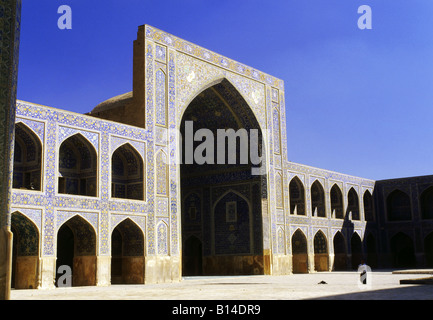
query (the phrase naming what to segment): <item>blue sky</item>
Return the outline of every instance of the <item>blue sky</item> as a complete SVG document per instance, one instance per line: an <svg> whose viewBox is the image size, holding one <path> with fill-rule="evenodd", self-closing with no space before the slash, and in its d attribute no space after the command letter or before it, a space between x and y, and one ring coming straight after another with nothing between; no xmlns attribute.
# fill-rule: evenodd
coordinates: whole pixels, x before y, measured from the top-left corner
<svg viewBox="0 0 433 320"><path fill-rule="evenodd" d="M96 104L109 98L132 90L132 45L139 25L148 24L282 79L285 84L288 149L288 160L295 162L376 180L433 174L433 1L429 0L280 0L223 0L219 1L201 0L90 0L23 0L18 89L18 99L81 113L89 112ZM60 30L57 26L58 15L57 10L60 5L69 5L72 10L72 30ZM362 5L369 5L372 10L372 30L358 29L358 8Z"/></svg>

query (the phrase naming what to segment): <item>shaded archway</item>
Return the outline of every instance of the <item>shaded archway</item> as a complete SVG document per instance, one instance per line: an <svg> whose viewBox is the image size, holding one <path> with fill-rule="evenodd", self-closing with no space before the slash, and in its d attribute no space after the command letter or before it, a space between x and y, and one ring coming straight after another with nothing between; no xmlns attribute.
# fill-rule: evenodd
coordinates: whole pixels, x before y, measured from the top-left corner
<svg viewBox="0 0 433 320"><path fill-rule="evenodd" d="M307 239L304 233L299 229L293 234L291 241L292 243L292 259L293 273L308 273L308 250Z"/></svg>
<svg viewBox="0 0 433 320"><path fill-rule="evenodd" d="M84 219L77 215L66 221L59 229L57 233L57 253L56 270L59 270L60 266L65 265L70 266L72 273L72 286L92 286L96 285L96 234L94 228Z"/></svg>
<svg viewBox="0 0 433 320"><path fill-rule="evenodd" d="M340 231L338 231L335 235L333 240L334 254L334 270L338 271L341 270L346 270L347 268L347 255L346 242L344 237Z"/></svg>
<svg viewBox="0 0 433 320"><path fill-rule="evenodd" d="M15 126L15 142L14 153L13 176L13 188L41 191L42 167L42 146L40 140L32 130L22 123L17 123Z"/></svg>
<svg viewBox="0 0 433 320"><path fill-rule="evenodd" d="M322 217L326 217L325 200L325 193L323 188L321 184L317 179L312 185L311 188L311 196L312 214L313 216Z"/></svg>
<svg viewBox="0 0 433 320"><path fill-rule="evenodd" d="M330 192L331 205L332 215L334 217L337 219L344 219L343 200L343 198L341 190L337 184L334 184Z"/></svg>
<svg viewBox="0 0 433 320"><path fill-rule="evenodd" d="M430 234L425 237L424 242L425 257L426 263L426 267L433 267L433 232L430 233Z"/></svg>
<svg viewBox="0 0 433 320"><path fill-rule="evenodd" d="M352 269L358 269L358 267L361 263L363 258L362 253L362 244L361 239L358 234L357 232L354 232L351 238L351 265Z"/></svg>
<svg viewBox="0 0 433 320"><path fill-rule="evenodd" d="M39 232L37 226L28 218L19 212L14 212L11 216L11 228L13 235L12 277L11 282L11 287L17 289L36 289L38 285L39 269Z"/></svg>
<svg viewBox="0 0 433 320"><path fill-rule="evenodd" d="M421 195L420 200L421 209L422 219L433 219L433 186L432 186L423 191Z"/></svg>
<svg viewBox="0 0 433 320"><path fill-rule="evenodd" d="M389 194L386 201L387 207L387 217L389 221L406 221L411 220L411 204L409 196L404 192L400 190L395 190Z"/></svg>
<svg viewBox="0 0 433 320"><path fill-rule="evenodd" d="M406 234L399 232L390 239L391 252L393 256L393 267L403 268L416 267L416 261L414 249L413 240Z"/></svg>
<svg viewBox="0 0 433 320"><path fill-rule="evenodd" d="M316 234L314 238L314 252L315 270L318 271L328 271L329 269L329 263L328 248L326 236L324 234L320 229Z"/></svg>
<svg viewBox="0 0 433 320"><path fill-rule="evenodd" d="M144 167L143 160L139 153L129 144L125 144L116 149L112 156L112 197L117 198L140 200L144 200Z"/></svg>
<svg viewBox="0 0 433 320"><path fill-rule="evenodd" d="M111 239L112 240L111 277L111 284L144 284L144 248L145 248L143 232L141 230L132 220L128 218L123 221L114 228Z"/></svg>
<svg viewBox="0 0 433 320"><path fill-rule="evenodd" d="M302 183L298 177L294 177L291 181L289 185L290 210L290 213L293 214L301 215L305 215L306 212L305 207L305 194L304 187Z"/></svg>
<svg viewBox="0 0 433 320"><path fill-rule="evenodd" d="M347 213L351 213L351 219L354 220L360 220L360 215L359 204L358 195L354 188L351 188L348 193L348 200Z"/></svg>
<svg viewBox="0 0 433 320"><path fill-rule="evenodd" d="M80 134L75 134L64 141L59 148L59 168L58 193L70 194L74 195L97 196L97 154L92 144L84 137Z"/></svg>
<svg viewBox="0 0 433 320"><path fill-rule="evenodd" d="M368 191L370 190L366 190L363 197L364 212L365 220L368 222L374 221L373 204L373 199L371 193Z"/></svg>
<svg viewBox="0 0 433 320"><path fill-rule="evenodd" d="M254 169L265 163L261 128L251 108L234 86L226 78L214 83L195 96L185 110L180 124L181 140L181 164L180 168L182 204L182 244L191 244L190 249L199 255L199 242L201 242L202 275L259 274L270 272L269 263L265 261L263 249L263 230L262 203L267 197L266 176L253 173ZM263 159L259 165L252 156L252 146L257 155ZM192 191L200 197L192 201L188 198ZM201 269L192 267L184 272L190 273ZM183 250L183 261L190 259ZM194 235L199 241L192 240ZM193 265L199 263L198 259Z"/></svg>
<svg viewBox="0 0 433 320"><path fill-rule="evenodd" d="M367 257L366 262L369 266L373 268L377 267L378 263L378 259L377 250L376 240L372 233L369 233L366 239L366 251Z"/></svg>

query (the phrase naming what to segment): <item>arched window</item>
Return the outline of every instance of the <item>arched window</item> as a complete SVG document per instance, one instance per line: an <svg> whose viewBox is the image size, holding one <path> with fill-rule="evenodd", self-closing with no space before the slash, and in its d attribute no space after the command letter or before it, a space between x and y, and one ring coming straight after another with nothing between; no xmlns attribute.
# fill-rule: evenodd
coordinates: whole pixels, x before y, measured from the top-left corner
<svg viewBox="0 0 433 320"><path fill-rule="evenodd" d="M298 177L294 177L291 181L289 185L290 209L290 213L293 214L301 215L305 215L305 194L304 187L302 183Z"/></svg>
<svg viewBox="0 0 433 320"><path fill-rule="evenodd" d="M331 189L330 195L331 201L331 209L334 217L338 219L344 219L343 202L342 192L341 191L337 184L336 185L335 183Z"/></svg>
<svg viewBox="0 0 433 320"><path fill-rule="evenodd" d="M316 180L312 185L311 188L311 196L312 212L313 216L324 217L326 216L325 203L325 195L324 190L322 186L319 181Z"/></svg>
<svg viewBox="0 0 433 320"><path fill-rule="evenodd" d="M90 142L80 134L75 135L70 137L61 144L59 151L59 170L58 191L59 193L68 194L90 196L97 196L97 158L96 151Z"/></svg>
<svg viewBox="0 0 433 320"><path fill-rule="evenodd" d="M117 198L131 199L140 200L144 200L144 168L143 161L139 153L129 144L125 144L120 147L113 153L112 160L112 197Z"/></svg>
<svg viewBox="0 0 433 320"><path fill-rule="evenodd" d="M433 186L432 186L428 188L421 194L420 200L421 206L422 219L433 219Z"/></svg>
<svg viewBox="0 0 433 320"><path fill-rule="evenodd" d="M351 212L352 220L360 220L360 215L359 204L358 195L356 191L352 188L351 188L348 193L348 202L347 213Z"/></svg>
<svg viewBox="0 0 433 320"><path fill-rule="evenodd" d="M407 194L400 190L396 190L387 196L387 215L389 221L398 221L411 220L411 208L410 199Z"/></svg>
<svg viewBox="0 0 433 320"><path fill-rule="evenodd" d="M41 190L42 146L38 137L34 134L32 130L22 123L15 124L15 145L14 154L13 177L13 188L18 188L30 190Z"/></svg>

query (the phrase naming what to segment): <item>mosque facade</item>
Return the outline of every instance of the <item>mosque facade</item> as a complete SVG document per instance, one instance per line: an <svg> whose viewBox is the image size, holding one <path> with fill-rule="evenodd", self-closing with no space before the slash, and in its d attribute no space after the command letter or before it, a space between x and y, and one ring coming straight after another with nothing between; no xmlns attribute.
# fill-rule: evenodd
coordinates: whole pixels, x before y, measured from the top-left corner
<svg viewBox="0 0 433 320"><path fill-rule="evenodd" d="M87 114L80 114L18 100L16 108L11 224L13 235L12 288L53 288L59 285L66 265L71 269L72 286L177 282L184 276L211 275L280 275L354 269L364 260L373 267L431 266L433 262L433 176L377 181L290 162L287 158L287 148L284 81L148 25L138 27L137 38L134 42L133 91L104 101ZM202 144L207 132L215 136L222 129L244 130L246 145L255 138L258 146L257 157L250 157L242 163L216 162L217 155L206 154L207 163L187 162L190 153L203 155ZM242 143L233 149L226 148L223 160L234 154L240 158ZM192 143L186 138L193 133Z"/></svg>

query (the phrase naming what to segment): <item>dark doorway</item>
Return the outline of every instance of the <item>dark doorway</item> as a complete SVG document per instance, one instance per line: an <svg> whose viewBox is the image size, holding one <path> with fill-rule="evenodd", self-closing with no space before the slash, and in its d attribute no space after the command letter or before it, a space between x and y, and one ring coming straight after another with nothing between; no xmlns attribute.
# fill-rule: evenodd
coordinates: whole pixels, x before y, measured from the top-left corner
<svg viewBox="0 0 433 320"><path fill-rule="evenodd" d="M366 243L367 255L367 264L372 268L374 268L378 266L378 258L376 246L376 240L374 236L370 233L367 237Z"/></svg>
<svg viewBox="0 0 433 320"><path fill-rule="evenodd" d="M299 229L292 235L292 255L293 273L308 273L308 257L307 240L303 232Z"/></svg>
<svg viewBox="0 0 433 320"><path fill-rule="evenodd" d="M183 267L183 276L199 276L203 275L202 260L202 242L198 238L194 236L190 236L185 242L184 254Z"/></svg>
<svg viewBox="0 0 433 320"><path fill-rule="evenodd" d="M362 258L362 245L361 240L358 234L358 233L355 232L352 236L351 241L351 252L352 268L357 270L359 265L361 264Z"/></svg>
<svg viewBox="0 0 433 320"><path fill-rule="evenodd" d="M58 230L57 247L56 273L56 287L58 279L62 274L57 273L57 270L59 270L59 267L65 265L70 267L73 275L73 269L74 247L74 235L71 229L65 224Z"/></svg>
<svg viewBox="0 0 433 320"><path fill-rule="evenodd" d="M425 238L424 243L425 252L426 264L427 267L433 267L433 232L432 232Z"/></svg>
<svg viewBox="0 0 433 320"><path fill-rule="evenodd" d="M337 232L333 239L334 251L334 270L338 271L347 270L347 256L346 245L344 237L341 232Z"/></svg>
<svg viewBox="0 0 433 320"><path fill-rule="evenodd" d="M414 250L413 242L411 238L407 235L401 232L392 237L390 242L391 246L391 251L393 255L393 263L394 267L401 268L411 268L416 266L416 260Z"/></svg>
<svg viewBox="0 0 433 320"><path fill-rule="evenodd" d="M145 275L144 270L144 236L142 230L129 218L117 225L112 234L111 282L113 284L143 284Z"/></svg>
<svg viewBox="0 0 433 320"><path fill-rule="evenodd" d="M57 274L60 266L65 265L71 267L72 286L91 286L96 285L96 234L93 226L83 218L78 215L76 215L64 223L59 229L57 236L57 250L56 273L56 285L60 285L58 283L59 277L66 273Z"/></svg>

